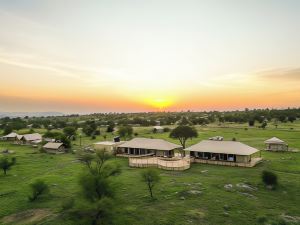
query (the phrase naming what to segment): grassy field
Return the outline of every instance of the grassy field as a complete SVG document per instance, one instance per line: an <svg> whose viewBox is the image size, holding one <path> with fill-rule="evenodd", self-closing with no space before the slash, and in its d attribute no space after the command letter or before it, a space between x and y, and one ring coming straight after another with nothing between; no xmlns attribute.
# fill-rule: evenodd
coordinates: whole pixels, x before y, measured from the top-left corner
<svg viewBox="0 0 300 225"><path fill-rule="evenodd" d="M159 170L162 179L154 192L156 200L150 201L145 184L141 181L140 174L142 169L129 168L127 159L117 158L113 159L113 163L119 163L122 168L122 174L113 179L117 188L115 207L114 225L133 224L143 224L147 225L162 224L208 224L212 225L223 224L249 225L258 223L258 218L266 217L271 225L271 221L278 222L283 218L290 220L290 224L300 224L300 153L272 153L263 151L264 162L253 168L240 168L198 164L193 164L189 170L182 172L174 172ZM9 171L7 176L0 174L0 219L7 221L7 216L30 209L49 209L40 222L22 217L17 217L12 224L79 224L61 213L61 202L68 197L76 198L76 204L80 204L78 177L82 170L82 165L77 162L74 154L52 155L41 153L31 147L14 145L0 141L0 150L6 148L14 151L17 158L17 164ZM197 127L200 136L186 143L190 145L196 143L200 140L219 135L230 141L233 138L260 149L264 149L263 140L275 136L287 141L292 149L300 149L300 123L281 125L276 129L270 126L266 129L252 128L244 129L248 126L244 124L237 125L231 124L221 127L214 125L206 127ZM49 185L51 190L50 195L35 202L28 202L29 184L38 178L45 180ZM261 182L261 172L265 169L273 170L279 177L279 185L276 190L267 190ZM152 134L151 128L137 127L133 129L139 136L161 138L177 143L179 141L170 139L168 133ZM94 141L87 137L82 138L83 146L104 139L101 134ZM79 144L78 138L73 144L75 149ZM223 188L227 184L232 184L232 188ZM108 141L114 134L107 134ZM36 130L43 133L45 130ZM26 133L26 129L20 132Z"/></svg>

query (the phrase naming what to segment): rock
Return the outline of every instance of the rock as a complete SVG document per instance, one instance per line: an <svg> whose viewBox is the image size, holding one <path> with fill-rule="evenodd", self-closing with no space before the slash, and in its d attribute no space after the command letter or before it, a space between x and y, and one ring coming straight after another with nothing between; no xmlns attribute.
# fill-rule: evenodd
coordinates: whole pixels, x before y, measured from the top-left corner
<svg viewBox="0 0 300 225"><path fill-rule="evenodd" d="M292 216L283 214L280 216L285 222L289 223L298 224L300 221L300 217L298 216Z"/></svg>
<svg viewBox="0 0 300 225"><path fill-rule="evenodd" d="M248 197L252 198L256 198L257 197L253 195L248 193L242 192L238 192L241 194Z"/></svg>
<svg viewBox="0 0 300 225"><path fill-rule="evenodd" d="M189 190L188 192L189 194L198 195L202 194L202 191L194 190Z"/></svg>
<svg viewBox="0 0 300 225"><path fill-rule="evenodd" d="M253 187L244 183L239 183L237 184L236 185L236 186L242 189L243 189L250 191L254 191L258 189L255 187Z"/></svg>
<svg viewBox="0 0 300 225"><path fill-rule="evenodd" d="M182 196L181 195L180 200L185 200L185 198L186 197Z"/></svg>
<svg viewBox="0 0 300 225"><path fill-rule="evenodd" d="M233 187L233 185L231 184L225 184L224 187L226 190L231 190Z"/></svg>
<svg viewBox="0 0 300 225"><path fill-rule="evenodd" d="M223 212L223 215L227 217L229 216L229 213L227 212Z"/></svg>

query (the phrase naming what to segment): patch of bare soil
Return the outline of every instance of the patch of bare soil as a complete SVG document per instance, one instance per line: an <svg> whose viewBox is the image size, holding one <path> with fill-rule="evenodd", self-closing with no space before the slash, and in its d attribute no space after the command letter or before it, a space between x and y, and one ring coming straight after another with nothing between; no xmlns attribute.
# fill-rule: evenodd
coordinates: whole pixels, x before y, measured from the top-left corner
<svg viewBox="0 0 300 225"><path fill-rule="evenodd" d="M31 209L29 210L19 212L5 217L0 221L4 224L27 225L25 224L35 224L40 221L41 221L50 216L53 215L52 211L49 209Z"/></svg>

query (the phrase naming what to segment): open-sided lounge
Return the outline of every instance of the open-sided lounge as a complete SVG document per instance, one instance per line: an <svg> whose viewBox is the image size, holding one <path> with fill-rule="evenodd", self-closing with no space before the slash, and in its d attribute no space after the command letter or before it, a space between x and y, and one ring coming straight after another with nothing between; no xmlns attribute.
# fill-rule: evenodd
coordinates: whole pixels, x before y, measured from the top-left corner
<svg viewBox="0 0 300 225"><path fill-rule="evenodd" d="M258 157L253 157L253 153L254 154L260 151L247 145L240 142L232 141L218 141L204 140L196 144L191 146L185 149L186 155L191 157L191 162L195 162L213 164L236 166L252 167L262 160Z"/></svg>
<svg viewBox="0 0 300 225"><path fill-rule="evenodd" d="M150 155L161 157L173 157L174 155L174 151L177 149L181 149L183 148L179 145L160 139L142 138L135 138L118 146L117 147L117 151L119 155L129 156L133 156Z"/></svg>

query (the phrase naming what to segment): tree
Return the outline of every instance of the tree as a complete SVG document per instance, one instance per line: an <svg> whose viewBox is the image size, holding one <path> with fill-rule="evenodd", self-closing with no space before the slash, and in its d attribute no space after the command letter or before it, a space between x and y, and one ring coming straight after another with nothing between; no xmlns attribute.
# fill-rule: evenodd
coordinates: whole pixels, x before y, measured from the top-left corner
<svg viewBox="0 0 300 225"><path fill-rule="evenodd" d="M133 128L130 126L123 126L119 128L118 131L119 136L124 138L126 139L127 137L131 137L133 133Z"/></svg>
<svg viewBox="0 0 300 225"><path fill-rule="evenodd" d="M106 132L110 133L114 131L115 124L113 123L115 122L110 121L108 124L108 126Z"/></svg>
<svg viewBox="0 0 300 225"><path fill-rule="evenodd" d="M75 136L76 134L76 128L71 126L67 126L69 127L65 127L63 130L63 131L65 135L70 137L71 136Z"/></svg>
<svg viewBox="0 0 300 225"><path fill-rule="evenodd" d="M108 224L112 217L111 217L113 205L112 202L114 198L114 187L110 179L111 177L116 175L120 173L120 168L118 165L114 165L107 163L113 156L103 149L104 150L98 150L95 155L93 155L86 153L82 153L78 156L79 160L85 164L87 169L79 178L79 183L82 190L82 194L84 198L88 203L88 208L82 209L87 211L87 216L92 219L92 224Z"/></svg>
<svg viewBox="0 0 300 225"><path fill-rule="evenodd" d="M264 129L265 129L267 125L267 121L265 119L262 123L261 127Z"/></svg>
<svg viewBox="0 0 300 225"><path fill-rule="evenodd" d="M5 175L6 175L8 170L14 165L16 164L16 159L15 157L11 158L11 159L10 161L7 157L4 157L0 158L0 168L3 170L4 174Z"/></svg>
<svg viewBox="0 0 300 225"><path fill-rule="evenodd" d="M30 201L35 201L39 196L44 195L48 193L49 193L49 188L47 184L42 180L36 180L36 181L30 184L31 192L32 190L32 195L28 197Z"/></svg>
<svg viewBox="0 0 300 225"><path fill-rule="evenodd" d="M193 127L187 126L179 126L177 127L171 131L170 136L170 137L175 139L179 139L180 142L183 148L185 150L186 142L189 138L193 138L198 136L197 130Z"/></svg>
<svg viewBox="0 0 300 225"><path fill-rule="evenodd" d="M274 173L273 172L264 170L262 173L262 178L263 182L267 185L274 186L276 186L278 182L277 179L277 175Z"/></svg>
<svg viewBox="0 0 300 225"><path fill-rule="evenodd" d="M254 126L255 124L255 120L254 119L250 119L248 122L249 126Z"/></svg>
<svg viewBox="0 0 300 225"><path fill-rule="evenodd" d="M11 126L5 126L3 133L5 135L6 135L12 132L13 130Z"/></svg>
<svg viewBox="0 0 300 225"><path fill-rule="evenodd" d="M95 132L97 130L97 126L95 122L96 121L87 121L85 125L82 130L84 134L85 133L88 136L92 136Z"/></svg>
<svg viewBox="0 0 300 225"><path fill-rule="evenodd" d="M288 116L288 121L292 123L296 120L296 117L292 115L290 116Z"/></svg>
<svg viewBox="0 0 300 225"><path fill-rule="evenodd" d="M160 181L160 177L158 172L156 171L158 170L150 169L146 169L142 171L141 176L142 174L142 179L146 184L148 188L151 198L153 198L153 189L155 185L156 184Z"/></svg>

